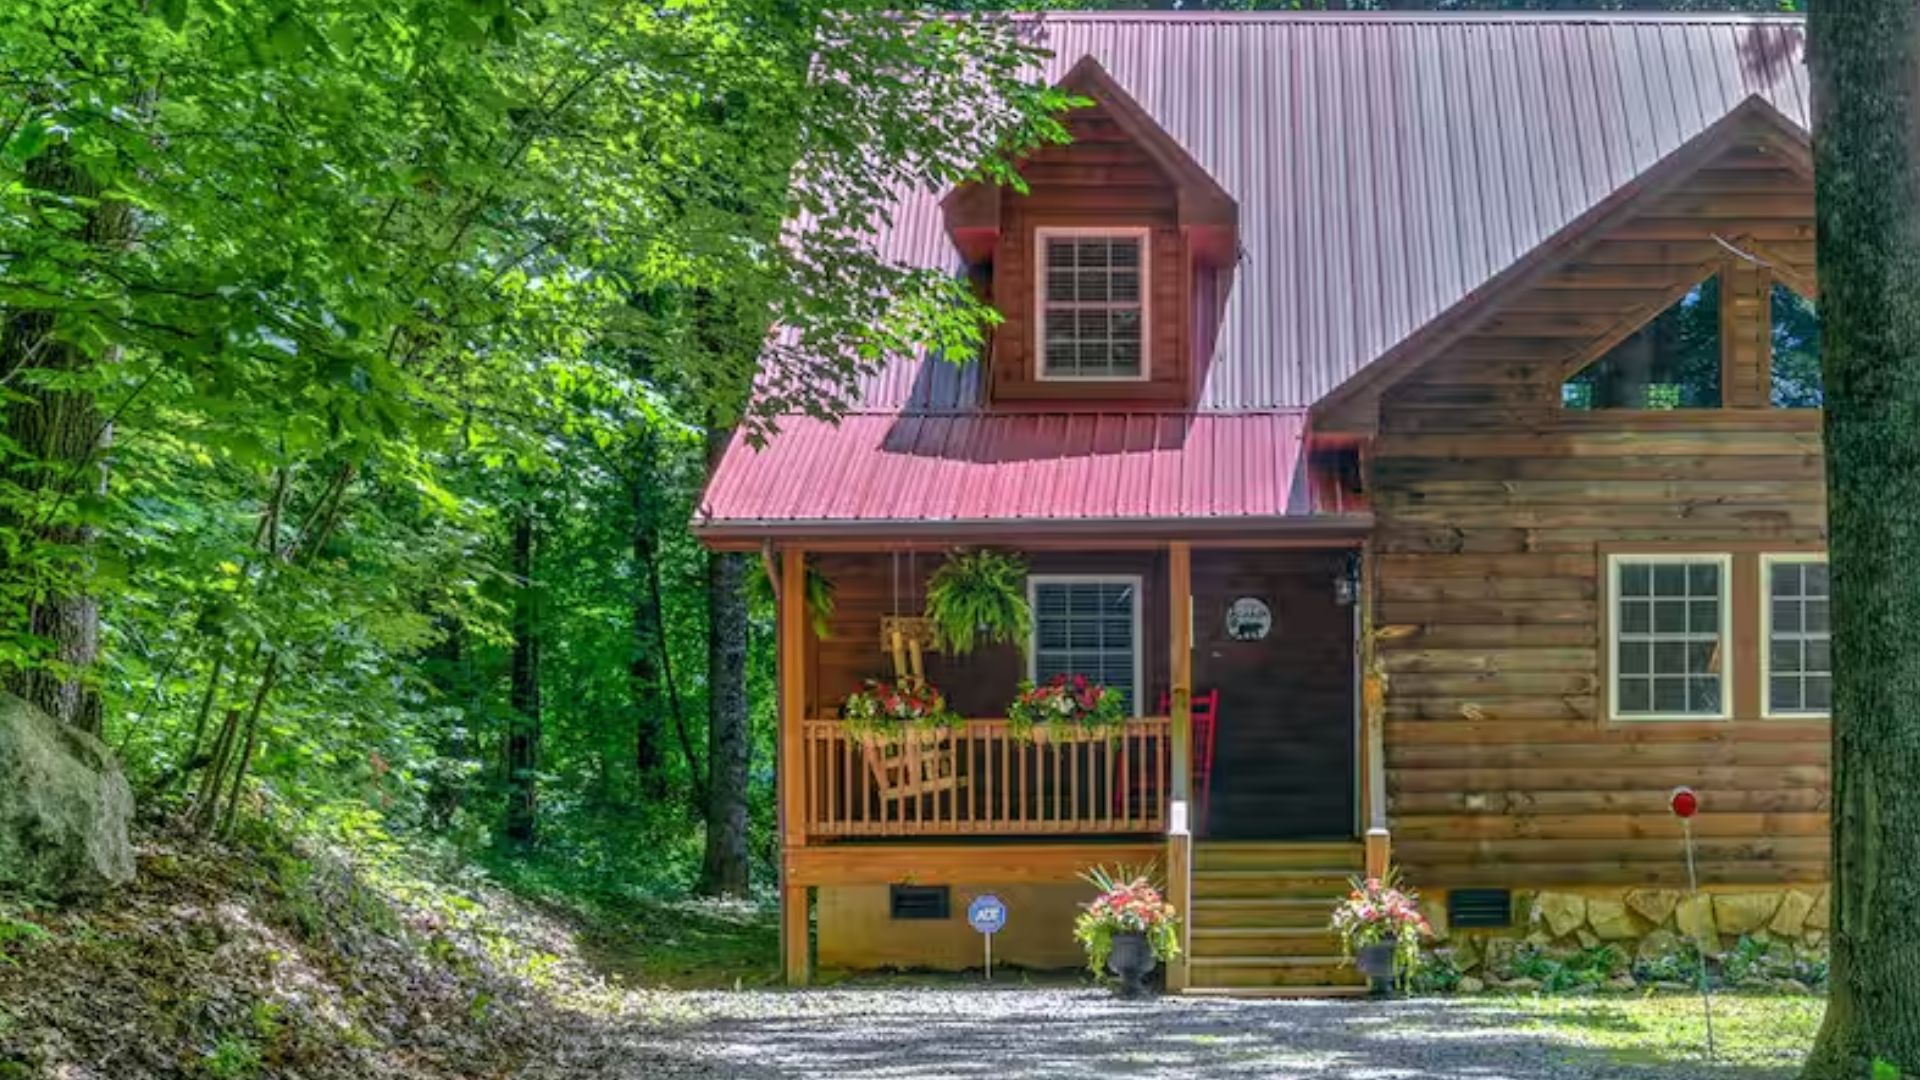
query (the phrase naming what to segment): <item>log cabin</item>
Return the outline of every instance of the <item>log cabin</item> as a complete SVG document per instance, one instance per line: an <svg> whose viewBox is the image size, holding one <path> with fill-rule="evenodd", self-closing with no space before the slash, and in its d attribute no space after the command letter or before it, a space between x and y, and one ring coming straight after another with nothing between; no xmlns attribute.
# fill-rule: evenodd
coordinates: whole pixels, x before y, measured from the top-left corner
<svg viewBox="0 0 1920 1080"><path fill-rule="evenodd" d="M998 959L1043 968L1078 963L1069 928L1092 864L1155 863L1184 918L1185 955L1166 972L1173 990L1282 995L1352 989L1325 925L1349 874L1397 868L1465 954L1481 934L1575 947L1689 935L1716 949L1746 934L1819 946L1826 924L1829 673L1817 306L1804 33L1797 18L1706 15L1302 15L1064 13L1033 17L1052 56L1046 76L1089 102L1067 117L1073 140L1024 158L1025 193L977 183L903 196L874 243L901 263L970 275L1003 316L978 361L897 356L864 376L858 401L838 423L793 415L763 449L736 442L717 464L694 525L709 546L762 553L779 591L779 782L784 968L799 983L816 969L978 967L982 947L963 919L968 899L991 891L1009 906ZM878 766L835 717L864 679L899 671L896 629L924 611L929 575L955 550L985 546L1027 560L1031 640L920 660L964 721L920 783ZM1125 693L1132 719L1115 739L1026 743L1004 718L1021 677L1082 673ZM1697 788L1700 892L1690 894L1670 789ZM805 608L809 574L829 580L837 602L818 633Z"/></svg>

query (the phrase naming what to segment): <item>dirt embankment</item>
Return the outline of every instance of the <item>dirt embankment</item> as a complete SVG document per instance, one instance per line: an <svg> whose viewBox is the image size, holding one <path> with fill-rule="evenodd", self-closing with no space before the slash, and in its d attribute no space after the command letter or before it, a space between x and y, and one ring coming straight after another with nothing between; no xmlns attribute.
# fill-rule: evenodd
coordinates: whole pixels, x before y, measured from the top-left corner
<svg viewBox="0 0 1920 1080"><path fill-rule="evenodd" d="M152 1078L347 1080L441 1080L500 1077L559 1078L717 1076L682 1052L675 1029L646 1014L643 998L607 985L580 961L567 927L483 888L402 887L334 857L316 856L274 839L227 847L185 846L148 840L141 848L137 883L104 899L65 909L38 909L0 896L0 1080L146 1080Z"/></svg>

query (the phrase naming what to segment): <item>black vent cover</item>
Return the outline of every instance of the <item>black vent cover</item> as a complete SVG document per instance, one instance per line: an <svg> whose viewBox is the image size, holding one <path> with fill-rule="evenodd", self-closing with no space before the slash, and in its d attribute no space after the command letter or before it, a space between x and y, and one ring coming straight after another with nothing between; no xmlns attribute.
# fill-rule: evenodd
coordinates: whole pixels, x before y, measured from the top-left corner
<svg viewBox="0 0 1920 1080"><path fill-rule="evenodd" d="M1471 888L1451 890L1448 895L1448 917L1451 927L1460 929L1475 928L1504 928L1512 926L1512 894L1506 889Z"/></svg>
<svg viewBox="0 0 1920 1080"><path fill-rule="evenodd" d="M944 886L892 885L890 889L890 916L896 920L944 920L950 918L950 887Z"/></svg>

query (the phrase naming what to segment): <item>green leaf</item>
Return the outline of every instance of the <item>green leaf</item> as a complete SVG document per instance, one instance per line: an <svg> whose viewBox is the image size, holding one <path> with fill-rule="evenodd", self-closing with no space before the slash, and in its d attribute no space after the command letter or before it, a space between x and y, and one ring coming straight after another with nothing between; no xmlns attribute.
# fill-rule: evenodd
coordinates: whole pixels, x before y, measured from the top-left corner
<svg viewBox="0 0 1920 1080"><path fill-rule="evenodd" d="M6 148L9 155L22 162L30 161L45 151L50 144L51 125L46 117L35 117L22 124Z"/></svg>

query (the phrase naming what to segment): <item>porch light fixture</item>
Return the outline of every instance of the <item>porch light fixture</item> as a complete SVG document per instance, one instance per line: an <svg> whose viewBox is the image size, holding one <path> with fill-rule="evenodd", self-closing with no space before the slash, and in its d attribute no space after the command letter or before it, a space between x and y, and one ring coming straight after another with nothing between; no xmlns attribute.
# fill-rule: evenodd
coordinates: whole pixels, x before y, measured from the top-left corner
<svg viewBox="0 0 1920 1080"><path fill-rule="evenodd" d="M1360 597L1360 558L1358 552L1348 552L1343 559L1340 571L1334 578L1335 596L1336 602L1343 607L1352 606L1357 603Z"/></svg>

